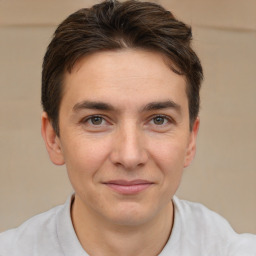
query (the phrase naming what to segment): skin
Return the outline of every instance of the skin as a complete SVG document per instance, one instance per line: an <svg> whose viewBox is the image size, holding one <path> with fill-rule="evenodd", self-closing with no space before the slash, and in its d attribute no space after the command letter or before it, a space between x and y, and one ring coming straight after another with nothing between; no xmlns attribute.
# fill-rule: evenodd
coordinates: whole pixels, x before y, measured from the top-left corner
<svg viewBox="0 0 256 256"><path fill-rule="evenodd" d="M184 77L174 73L167 65L162 56L158 53L141 50L124 50L95 53L80 60L76 63L71 73L66 73L64 81L64 92L60 107L59 119L60 131L60 137L56 136L46 113L42 114L42 133L50 157L53 163L59 165L66 164L69 177L75 192L75 198L72 208L72 221L79 240L84 249L91 255L158 255L169 238L173 223L173 209L172 198L180 183L184 167L188 166L194 157L196 146L196 138L199 125L199 118L195 122L191 131L189 127L189 118L188 101L186 93L186 81Z"/></svg>

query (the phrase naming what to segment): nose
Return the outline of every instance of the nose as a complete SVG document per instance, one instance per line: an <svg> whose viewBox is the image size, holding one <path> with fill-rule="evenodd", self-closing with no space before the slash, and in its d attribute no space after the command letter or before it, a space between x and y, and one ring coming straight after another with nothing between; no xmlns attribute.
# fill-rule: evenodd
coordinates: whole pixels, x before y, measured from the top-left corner
<svg viewBox="0 0 256 256"><path fill-rule="evenodd" d="M146 147L143 134L138 127L134 124L129 124L124 127L120 127L116 132L113 144L112 152L111 153L110 158L113 164L119 165L128 170L132 170L142 166L146 163L148 159L148 155L145 147Z"/></svg>

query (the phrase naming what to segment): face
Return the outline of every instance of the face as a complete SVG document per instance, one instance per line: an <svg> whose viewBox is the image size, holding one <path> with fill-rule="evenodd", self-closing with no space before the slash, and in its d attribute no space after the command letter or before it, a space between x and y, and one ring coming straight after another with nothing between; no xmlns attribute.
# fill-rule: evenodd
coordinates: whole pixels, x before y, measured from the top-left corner
<svg viewBox="0 0 256 256"><path fill-rule="evenodd" d="M76 194L75 203L93 215L110 223L116 223L124 225L135 225L152 220L171 205L171 199L179 185L183 170L192 161L195 150L195 142L198 126L198 119L195 123L192 131L189 130L189 118L188 103L185 78L172 72L160 54L141 50L130 50L100 52L86 57L77 62L72 71L65 76L64 91L59 114L60 135L58 138L52 128L46 114L43 115L42 131L51 160L56 164L66 164L69 177Z"/></svg>

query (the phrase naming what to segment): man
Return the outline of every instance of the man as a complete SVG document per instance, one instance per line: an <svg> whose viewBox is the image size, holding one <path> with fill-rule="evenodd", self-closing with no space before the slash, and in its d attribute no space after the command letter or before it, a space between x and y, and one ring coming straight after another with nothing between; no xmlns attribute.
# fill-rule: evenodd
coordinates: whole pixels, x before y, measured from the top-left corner
<svg viewBox="0 0 256 256"><path fill-rule="evenodd" d="M256 255L256 236L247 234L237 235L223 218L201 205L180 200L175 195L182 176L183 168L188 166L194 157L196 148L196 138L199 126L199 91L203 74L200 61L190 46L191 36L191 29L160 6L152 3L129 1L121 3L117 1L106 1L89 9L82 9L68 17L57 29L45 55L42 76L42 103L44 111L42 115L42 134L50 157L53 163L59 165L66 165L70 180L75 192L64 205L32 218L18 228L6 232L0 235L0 255L55 255L128 255L164 256L175 255Z"/></svg>

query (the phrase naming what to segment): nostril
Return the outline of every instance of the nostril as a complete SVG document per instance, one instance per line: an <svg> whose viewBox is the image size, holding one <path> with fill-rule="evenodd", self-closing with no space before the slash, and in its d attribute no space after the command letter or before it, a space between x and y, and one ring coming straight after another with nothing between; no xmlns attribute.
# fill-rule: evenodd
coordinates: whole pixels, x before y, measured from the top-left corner
<svg viewBox="0 0 256 256"><path fill-rule="evenodd" d="M145 165L148 159L148 155L147 155L145 150L143 149L138 150L138 149L131 152L124 150L120 150L113 152L112 153L110 157L111 162L116 166L122 166L123 168L131 170L136 168L141 167Z"/></svg>

